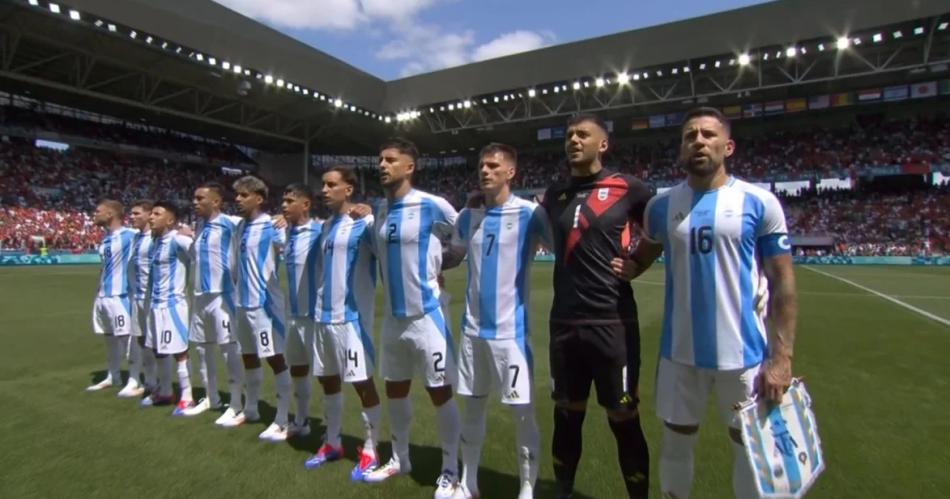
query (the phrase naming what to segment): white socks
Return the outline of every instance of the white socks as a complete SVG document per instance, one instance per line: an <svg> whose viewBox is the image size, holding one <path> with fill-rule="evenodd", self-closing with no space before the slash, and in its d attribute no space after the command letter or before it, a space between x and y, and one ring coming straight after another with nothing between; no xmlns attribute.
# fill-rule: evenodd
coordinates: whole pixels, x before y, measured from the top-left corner
<svg viewBox="0 0 950 499"><path fill-rule="evenodd" d="M454 397L442 405L436 408L437 416L438 428L442 446L442 453L443 459L442 470L449 470L457 475L458 461L458 450L461 430L460 427L459 415Z"/></svg>
<svg viewBox="0 0 950 499"><path fill-rule="evenodd" d="M275 374L275 381L277 392L277 398L276 403L277 409L274 423L285 428L288 424L291 386L291 379L289 369L286 368L279 373Z"/></svg>
<svg viewBox="0 0 950 499"><path fill-rule="evenodd" d="M245 414L250 414L254 416L259 415L258 406L259 394L263 379L263 372L261 367L246 369L245 373L246 379L246 403L244 409Z"/></svg>
<svg viewBox="0 0 950 499"><path fill-rule="evenodd" d="M294 422L297 426L302 426L308 423L309 411L309 405L311 394L311 381L309 375L298 377L293 377L294 395L296 403Z"/></svg>
<svg viewBox="0 0 950 499"><path fill-rule="evenodd" d="M522 485L527 481L533 487L536 481L539 467L538 462L540 447L540 435L535 416L534 406L530 404L509 406L516 429L516 441L519 464L519 474Z"/></svg>
<svg viewBox="0 0 950 499"><path fill-rule="evenodd" d="M343 396L341 392L330 395L325 394L324 399L324 405L326 429L325 441L333 447L341 447L341 441L342 418L343 408Z"/></svg>
<svg viewBox="0 0 950 499"><path fill-rule="evenodd" d="M242 401L244 378L244 371L237 343L228 343L221 346L222 354L226 364L228 375L228 383L230 395L229 408L237 412L241 412L243 408Z"/></svg>
<svg viewBox="0 0 950 499"><path fill-rule="evenodd" d="M463 467L462 481L472 494L477 494L479 490L477 482L477 477L481 451L485 435L485 429L488 398L484 397L465 397L465 405L461 438L461 448Z"/></svg>
<svg viewBox="0 0 950 499"><path fill-rule="evenodd" d="M363 409L362 414L365 432L365 439L363 448L364 452L371 453L376 455L376 447L379 441L379 429L381 409L379 404L372 407Z"/></svg>
<svg viewBox="0 0 950 499"><path fill-rule="evenodd" d="M128 341L128 336L113 336L109 335L104 337L105 339L107 354L107 375L114 385L121 385L122 379L120 370L121 366L121 360L125 350L123 347L125 342Z"/></svg>
<svg viewBox="0 0 950 499"><path fill-rule="evenodd" d="M698 436L698 432L687 435L676 432L663 425L663 439L660 458L660 483L663 496L671 495L678 499L688 499L693 479L693 449Z"/></svg>
<svg viewBox="0 0 950 499"><path fill-rule="evenodd" d="M397 463L402 462L409 463L409 432L412 414L412 410L411 403L408 397L402 398L392 398L388 399L388 409L390 421L393 458Z"/></svg>
<svg viewBox="0 0 950 499"><path fill-rule="evenodd" d="M193 401L188 362L188 358L177 361L177 373L179 380L181 392L181 396L180 399L186 401Z"/></svg>
<svg viewBox="0 0 950 499"><path fill-rule="evenodd" d="M216 372L217 374L216 362L216 358L214 354L214 344L198 344L196 348L198 359L198 363L200 378L211 406L216 408L220 403L220 397L217 391Z"/></svg>
<svg viewBox="0 0 950 499"><path fill-rule="evenodd" d="M140 377L142 365L142 349L137 340L138 338L130 337L128 341L128 354L129 376L129 381L135 383L135 387L141 385Z"/></svg>

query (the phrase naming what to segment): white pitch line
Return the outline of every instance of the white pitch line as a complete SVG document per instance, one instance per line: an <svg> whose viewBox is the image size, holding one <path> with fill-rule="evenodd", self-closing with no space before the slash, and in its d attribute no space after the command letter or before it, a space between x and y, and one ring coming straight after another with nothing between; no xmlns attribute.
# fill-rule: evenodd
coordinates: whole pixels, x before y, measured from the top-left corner
<svg viewBox="0 0 950 499"><path fill-rule="evenodd" d="M847 279L807 266L802 267L811 271L846 283L885 299L919 314L925 317L938 322L950 328L950 320L941 317L921 309L913 306L895 298Z"/></svg>

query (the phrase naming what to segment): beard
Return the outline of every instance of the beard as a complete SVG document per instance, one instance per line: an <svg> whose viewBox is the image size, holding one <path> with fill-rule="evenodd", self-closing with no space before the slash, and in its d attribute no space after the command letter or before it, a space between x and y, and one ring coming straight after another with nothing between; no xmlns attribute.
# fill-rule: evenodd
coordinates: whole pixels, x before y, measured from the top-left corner
<svg viewBox="0 0 950 499"><path fill-rule="evenodd" d="M721 165L713 162L711 158L706 157L699 161L694 161L691 159L687 159L682 161L683 168L691 175L702 177L706 177L715 174L719 169Z"/></svg>

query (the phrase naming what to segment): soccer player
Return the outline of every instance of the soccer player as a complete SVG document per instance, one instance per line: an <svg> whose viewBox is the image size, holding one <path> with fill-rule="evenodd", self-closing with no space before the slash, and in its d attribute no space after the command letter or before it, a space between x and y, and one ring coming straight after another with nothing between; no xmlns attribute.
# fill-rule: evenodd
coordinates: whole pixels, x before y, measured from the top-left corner
<svg viewBox="0 0 950 499"><path fill-rule="evenodd" d="M106 199L100 202L94 211L93 218L94 223L106 231L98 250L102 265L99 282L99 289L94 303L92 320L94 333L103 336L106 345L107 357L107 375L104 379L86 388L87 391L98 391L114 386L122 386L121 371L121 360L127 347L131 328L131 306L129 300L129 284L127 273L135 232L123 226L124 208L118 201Z"/></svg>
<svg viewBox="0 0 950 499"><path fill-rule="evenodd" d="M323 173L322 198L332 215L325 223L320 243L322 254L320 275L314 316L317 322L314 369L324 393L325 420L327 429L323 445L304 465L308 468L315 468L342 457L344 452L340 435L343 411L342 382L351 383L360 399L365 430L364 445L358 449L359 461L351 472L351 480L362 481L365 473L378 465L377 448L380 416L380 402L373 379L376 360L371 335L373 331L376 264L373 234L374 222L372 215L357 217L350 214L353 206L351 198L358 181L353 168L336 166Z"/></svg>
<svg viewBox="0 0 950 499"><path fill-rule="evenodd" d="M555 252L554 295L550 318L550 361L553 385L554 413L553 457L558 497L571 497L582 448L582 430L591 384L596 388L598 403L606 409L609 425L615 438L622 477L630 497L648 497L649 457L637 410L640 351L637 309L630 284L615 275L611 265L612 259L626 253L630 240L632 224L640 224L644 208L651 194L645 185L631 176L608 171L602 166L602 156L609 147L608 133L602 119L590 114L580 114L567 121L565 144L570 177L547 188L543 203L552 226Z"/></svg>
<svg viewBox="0 0 950 499"><path fill-rule="evenodd" d="M149 224L152 231L152 243L150 259L149 282L146 298L150 312L147 333L146 346L154 350L161 371L159 376L160 390L143 400L142 406L161 405L172 399L172 356L175 360L181 393L179 401L173 412L173 416L183 416L185 410L194 406L191 387L188 360L188 347L189 335L187 326L188 304L185 294L192 238L177 233L179 211L172 202L160 201L154 204L149 217Z"/></svg>
<svg viewBox="0 0 950 499"><path fill-rule="evenodd" d="M797 304L789 241L784 213L777 198L768 191L728 175L725 162L736 151L728 119L715 108L698 108L688 113L681 129L680 161L687 173L687 180L651 200L646 207L646 236L629 259L616 259L612 265L621 277L630 278L642 273L664 251L666 255L666 291L657 380L657 415L665 423L660 461L660 480L664 497L688 498L693 478L693 450L709 393L715 392L719 414L728 427L734 450L733 486L736 497L757 497L755 482L744 451L735 406L755 395L778 403L791 381L791 364L796 324ZM771 325L768 332L755 304L767 292L762 286L769 286ZM767 284L759 278L764 272Z"/></svg>
<svg viewBox="0 0 950 499"><path fill-rule="evenodd" d="M392 439L393 455L389 463L363 476L366 482L379 482L397 474L410 473L409 436L411 405L408 397L412 378L417 374L423 374L426 389L435 408L443 455L442 471L437 480L436 499L452 497L457 487L457 459L460 428L457 408L451 392L457 373L451 336L441 311L437 279L442 264L443 240L449 238L458 214L445 199L414 189L411 182L418 154L415 144L399 138L386 141L380 148L380 178L386 197L377 218L376 236L377 252L381 265L386 309L380 335L381 349L381 373L385 380Z"/></svg>
<svg viewBox="0 0 950 499"><path fill-rule="evenodd" d="M152 241L148 220L154 203L149 200L138 200L133 203L130 213L131 226L137 231L134 236L132 246L132 255L129 262L129 274L132 297L131 330L132 337L129 343L129 367L130 375L129 382L119 395L125 397L136 397L155 390L157 386L156 362L153 351L144 347L149 313L145 299L147 292L150 263L149 257ZM145 378L144 388L139 383L139 370L144 370Z"/></svg>
<svg viewBox="0 0 950 499"><path fill-rule="evenodd" d="M309 435L310 372L312 363L315 328L313 317L316 301L319 258L320 254L319 239L323 229L323 224L310 218L312 191L304 184L290 184L285 189L282 202L283 215L287 223L287 243L284 248L284 258L288 282L289 314L288 334L286 344L286 358L290 366L296 404L295 418L288 426L288 437Z"/></svg>
<svg viewBox="0 0 950 499"><path fill-rule="evenodd" d="M456 498L468 499L479 496L477 477L480 455L485 433L488 396L493 390L510 409L516 431L516 449L520 466L520 499L532 499L538 469L537 463L540 441L532 400L533 357L529 337L529 285L530 267L540 242L550 245L550 227L542 207L511 194L510 183L516 173L517 151L504 144L490 143L480 151L479 170L484 207L463 209L458 218L450 252L446 254L443 269L456 265L468 254L466 295L460 343L460 370L458 391L465 399L461 440L463 475Z"/></svg>
<svg viewBox="0 0 950 499"><path fill-rule="evenodd" d="M275 227L271 217L261 209L268 196L268 186L261 180L252 176L245 176L234 182L233 186L242 220L238 226L236 234L239 247L237 259L237 333L245 368L246 396L244 410L223 426L234 426L259 420L258 403L263 376L260 359L265 357L275 376L277 392L277 409L274 422L258 436L262 441L281 442L287 439L289 403L291 380L284 356L285 328L285 304L278 274L278 260L286 241L285 232Z"/></svg>
<svg viewBox="0 0 950 499"><path fill-rule="evenodd" d="M234 271L236 258L237 238L236 229L242 218L221 213L225 189L221 184L210 182L197 187L193 195L193 210L198 219L196 239L192 250L193 262L193 309L190 328L190 339L198 355L200 378L206 389L206 396L185 413L189 417L220 407L221 403L217 390L215 346L219 345L226 364L230 396L228 408L215 422L219 426L231 423L242 410L243 380L244 373L238 344L232 328L235 311L234 306Z"/></svg>

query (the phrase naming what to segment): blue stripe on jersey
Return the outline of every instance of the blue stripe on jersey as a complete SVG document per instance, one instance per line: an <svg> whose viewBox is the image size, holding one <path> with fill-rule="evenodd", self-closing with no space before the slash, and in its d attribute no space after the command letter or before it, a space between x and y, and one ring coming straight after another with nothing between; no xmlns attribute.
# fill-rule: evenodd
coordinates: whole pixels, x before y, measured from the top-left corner
<svg viewBox="0 0 950 499"><path fill-rule="evenodd" d="M120 301L128 314L131 314L131 302L128 296L122 296L121 298L120 296Z"/></svg>
<svg viewBox="0 0 950 499"><path fill-rule="evenodd" d="M418 253L419 265L419 274L418 278L422 302L423 313L429 310L439 309L440 305L428 283L428 256L430 241L432 234L432 228L436 219L435 214L439 214L438 218L442 218L441 213L435 203L428 199L424 199L420 206L420 215L419 228L420 232Z"/></svg>
<svg viewBox="0 0 950 499"><path fill-rule="evenodd" d="M233 289L233 284L230 267L231 259L231 243L232 233L235 228L234 224L227 218L218 216L222 226L222 233L220 245L220 256L222 263L222 274L221 278L223 282L221 288L223 293L230 293Z"/></svg>
<svg viewBox="0 0 950 499"><path fill-rule="evenodd" d="M533 383L533 375L534 369L533 354L530 343L527 342L527 338L524 336L516 337L515 340L516 344L527 362L529 371L528 376L532 377L532 385Z"/></svg>
<svg viewBox="0 0 950 499"><path fill-rule="evenodd" d="M169 266L168 299L167 298L168 306L173 308L176 302L175 297L176 279L177 267L176 263L178 248L178 244L174 237L170 238L168 256Z"/></svg>
<svg viewBox="0 0 950 499"><path fill-rule="evenodd" d="M483 254L478 256L472 255L481 259L481 266L479 278L479 337L487 339L494 339L497 335L497 303L498 281L498 259L500 231L502 214L502 207L496 207L486 211L481 227L482 233L482 250Z"/></svg>
<svg viewBox="0 0 950 499"><path fill-rule="evenodd" d="M235 309L235 305L231 293L224 292L226 293L222 293L225 305L230 313L234 313Z"/></svg>
<svg viewBox="0 0 950 499"><path fill-rule="evenodd" d="M448 354L454 359L456 355L454 346L452 336L446 325L445 320L442 314L441 305L429 313L430 316L438 329L442 334L446 342Z"/></svg>
<svg viewBox="0 0 950 499"><path fill-rule="evenodd" d="M310 270L306 274L307 282L307 294L308 298L307 307L307 316L313 319L314 313L314 306L316 302L317 288L316 280L317 264L317 257L321 249L318 247L320 237L322 230L322 225L318 226L315 222L311 222L310 240L308 242L308 251L305 268Z"/></svg>
<svg viewBox="0 0 950 499"><path fill-rule="evenodd" d="M151 292L151 296L160 296L160 268L158 261L161 257L163 242L162 238L159 238L154 240L151 248L152 252L150 256L150 270Z"/></svg>
<svg viewBox="0 0 950 499"><path fill-rule="evenodd" d="M355 323L365 354L375 366L375 352L372 340L366 329L363 325L362 320L356 320Z"/></svg>
<svg viewBox="0 0 950 499"><path fill-rule="evenodd" d="M249 291L248 284L250 280L250 275L249 262L247 256L247 245L250 234L253 227L250 225L245 225L242 235L240 246L240 262L239 262L242 279L239 279L239 302L243 305L248 304L249 300Z"/></svg>
<svg viewBox="0 0 950 499"><path fill-rule="evenodd" d="M743 209L742 230L739 248L740 264L739 273L740 301L740 330L743 346L743 366L747 368L760 363L764 358L765 345L759 332L753 305L754 295L751 273L756 245L756 226L762 219L764 215L764 205L759 198L749 193L745 193L743 203Z"/></svg>
<svg viewBox="0 0 950 499"><path fill-rule="evenodd" d="M357 273L355 268L359 254L360 239L365 229L365 221L355 221L351 226L349 237L347 244L347 251L345 265L345 277L347 281L346 289L344 319L348 321L355 320L358 316L359 312L354 289L354 285L355 277Z"/></svg>
<svg viewBox="0 0 950 499"><path fill-rule="evenodd" d="M210 236L212 227L210 221L205 221L202 232L198 239L199 266L200 282L200 291L205 292L211 288L210 254L208 239Z"/></svg>
<svg viewBox="0 0 950 499"><path fill-rule="evenodd" d="M272 241L272 235L267 226L265 225L260 228L260 238L258 243L257 268L260 273L263 281L263 274L265 270L266 259L269 251L271 250L270 246ZM260 301L257 306L262 307L266 305L268 293L266 288L267 284L265 279L259 293L260 297Z"/></svg>
<svg viewBox="0 0 950 499"><path fill-rule="evenodd" d="M168 310L178 334L187 346L188 340L188 330L183 321L181 317L178 316L177 308L173 302L169 302Z"/></svg>
<svg viewBox="0 0 950 499"><path fill-rule="evenodd" d="M114 270L113 266L112 249L112 242L113 234L108 234L100 244L103 246L103 270L102 275L103 291L105 296L113 296L113 274Z"/></svg>
<svg viewBox="0 0 950 499"><path fill-rule="evenodd" d="M134 236L134 232L125 228L121 236L122 252L121 279L121 286L125 287L125 292L120 294L125 295L128 291L128 265L132 252L132 243Z"/></svg>
<svg viewBox="0 0 950 499"><path fill-rule="evenodd" d="M525 354L525 350L522 345L525 341L529 329L526 297L527 287L526 281L529 267L528 263L532 261L533 257L534 244L527 244L540 237L541 225L535 224L534 209L523 206L519 212L518 229L518 253L519 257L516 263L516 276L515 280L516 292L515 297L516 301L515 308L515 339ZM530 367L532 362L530 358L530 346L527 351Z"/></svg>
<svg viewBox="0 0 950 499"><path fill-rule="evenodd" d="M132 260L134 268L133 279L135 284L135 288L132 292L136 298L141 298L138 293L140 286L140 272L138 258L142 242L145 236L140 233L135 235L133 246L133 260Z"/></svg>
<svg viewBox="0 0 950 499"><path fill-rule="evenodd" d="M387 214L385 233L387 258L386 259L386 277L389 282L389 297L393 315L397 317L404 317L406 313L406 308L404 282L401 273L402 258L401 253L401 236L403 211L397 203L393 205L394 211Z"/></svg>
<svg viewBox="0 0 950 499"><path fill-rule="evenodd" d="M702 193L694 193L690 213L690 226L688 250L693 254L689 255L691 312L695 366L715 369L717 365L717 315L716 282L715 217L718 191ZM704 238L713 238L709 241L711 247L708 252L703 252Z"/></svg>
<svg viewBox="0 0 950 499"><path fill-rule="evenodd" d="M333 218L333 221L324 239L323 271L322 276L323 284L322 307L321 322L328 324L333 323L333 256L335 249L335 241L342 219L341 215Z"/></svg>
<svg viewBox="0 0 950 499"><path fill-rule="evenodd" d="M779 448L784 465L786 476L789 484L790 490L798 490L801 486L801 476L799 466L795 452L782 452ZM768 417L770 422L770 429L773 435L788 435L788 429L781 412L777 406L774 406L770 412Z"/></svg>
<svg viewBox="0 0 950 499"><path fill-rule="evenodd" d="M664 317L662 323L662 329L660 345L660 355L664 358L671 358L672 350L672 312L673 304L672 265L673 257L668 235L669 230L668 223L668 216L670 197L665 195L654 202L648 215L649 224L652 234L647 235L654 239L658 234L666 255L664 303Z"/></svg>
<svg viewBox="0 0 950 499"><path fill-rule="evenodd" d="M286 263L290 306L290 310L294 316L298 310L297 296L296 261L296 248L298 235L296 226L290 229L291 233L286 249Z"/></svg>

